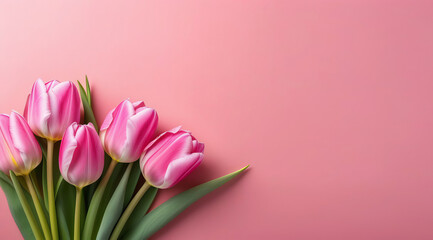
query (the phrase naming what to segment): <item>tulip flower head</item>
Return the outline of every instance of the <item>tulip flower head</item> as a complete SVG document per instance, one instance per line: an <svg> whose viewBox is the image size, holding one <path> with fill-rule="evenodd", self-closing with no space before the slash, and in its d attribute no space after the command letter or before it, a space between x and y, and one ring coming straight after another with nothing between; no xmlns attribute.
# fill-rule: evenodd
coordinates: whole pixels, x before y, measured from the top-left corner
<svg viewBox="0 0 433 240"><path fill-rule="evenodd" d="M129 163L139 159L141 154L154 135L158 121L158 117L156 112L153 108L146 107L142 101L135 102L133 103L128 100L125 100L108 113L100 129L100 137L105 150L115 161Z"/></svg>
<svg viewBox="0 0 433 240"><path fill-rule="evenodd" d="M8 174L11 169L16 175L27 175L41 162L42 156L41 149L28 124L22 116L15 112L11 112L10 116L4 114L0 114L0 170L7 174Z"/></svg>
<svg viewBox="0 0 433 240"><path fill-rule="evenodd" d="M92 123L85 125L80 125L76 123L72 123L67 129L63 137L60 148L59 157L59 165L61 174L66 181L77 187L82 188L98 180L103 171L104 165L104 151L100 142L99 137Z"/></svg>
<svg viewBox="0 0 433 240"><path fill-rule="evenodd" d="M202 162L203 158L204 144L199 142L192 136L190 132L181 129L180 126L169 131L165 132L147 146L140 160L140 166L143 176L149 184L160 189L164 189L172 187L189 174Z"/></svg>
<svg viewBox="0 0 433 240"><path fill-rule="evenodd" d="M35 134L43 138L56 141L61 139L67 127L74 122L80 122L80 109L81 103L78 91L72 82L60 82L56 80L45 83L39 79L34 84L31 92L28 98L24 114L24 115L28 122L30 127Z"/></svg>

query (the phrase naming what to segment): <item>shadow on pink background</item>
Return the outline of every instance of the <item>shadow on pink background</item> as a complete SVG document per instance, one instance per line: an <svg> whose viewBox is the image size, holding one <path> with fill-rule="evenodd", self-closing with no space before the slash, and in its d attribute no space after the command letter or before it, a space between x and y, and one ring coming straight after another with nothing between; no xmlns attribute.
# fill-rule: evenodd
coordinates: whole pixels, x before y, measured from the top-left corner
<svg viewBox="0 0 433 240"><path fill-rule="evenodd" d="M45 80L83 80L86 73L91 81L98 122L102 121L106 113L123 99L144 100L147 105L157 109L160 117L160 132L181 124L207 145L205 162L180 185L159 195L157 205L184 189L251 164L251 169L241 177L199 201L161 231L152 239L394 239L433 239L433 66L433 1L264 1L108 1L96 3L92 1L0 1L0 112L22 111L33 81L40 77ZM0 237L7 239L21 239L9 211L3 193L0 193Z"/></svg>

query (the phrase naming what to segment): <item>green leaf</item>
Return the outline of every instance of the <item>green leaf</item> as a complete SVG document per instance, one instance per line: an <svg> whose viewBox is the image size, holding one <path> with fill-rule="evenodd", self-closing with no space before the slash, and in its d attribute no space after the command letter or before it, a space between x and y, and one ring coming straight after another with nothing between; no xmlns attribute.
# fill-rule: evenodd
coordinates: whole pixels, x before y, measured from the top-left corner
<svg viewBox="0 0 433 240"><path fill-rule="evenodd" d="M49 209L48 199L48 195L47 178L47 161L45 157L43 160L42 158L42 184L44 200L45 208L48 209Z"/></svg>
<svg viewBox="0 0 433 240"><path fill-rule="evenodd" d="M18 197L18 201L19 201L31 228L34 235L37 240L39 237L42 238L42 234L41 227L38 220L36 220L37 213L33 203L33 201L30 195L26 190L25 192L23 186L19 182L23 180L21 176L16 176L14 172L10 170L10 176L15 192L16 193ZM34 227L32 227L32 221L34 222ZM30 211L26 213L26 208ZM29 219L30 216L33 220Z"/></svg>
<svg viewBox="0 0 433 240"><path fill-rule="evenodd" d="M0 171L0 185L6 197L10 211L24 239L35 239L29 223L24 212L17 194L12 184L7 175Z"/></svg>
<svg viewBox="0 0 433 240"><path fill-rule="evenodd" d="M58 191L56 199L56 208L58 224L60 239L73 239L74 216L75 206L75 191L76 193L75 187L69 184L65 181L61 181Z"/></svg>
<svg viewBox="0 0 433 240"><path fill-rule="evenodd" d="M122 236L133 228L138 225L141 220L146 214L148 210L153 202L157 194L158 190L158 189L154 187L150 187L146 192L135 208L134 210L128 219L120 235L120 239L122 239Z"/></svg>
<svg viewBox="0 0 433 240"><path fill-rule="evenodd" d="M147 239L173 219L193 203L212 191L216 189L236 176L247 168L247 166L237 171L216 179L210 181L190 189L175 196L162 204L146 215L144 217L137 226L131 227L131 231L125 233L124 239Z"/></svg>
<svg viewBox="0 0 433 240"><path fill-rule="evenodd" d="M56 184L59 180L61 176L59 164L59 159L60 147L61 141L57 141L54 145L53 154L53 183Z"/></svg>
<svg viewBox="0 0 433 240"><path fill-rule="evenodd" d="M102 220L103 215L108 204L117 187L117 186L121 179L128 165L129 164L122 163L118 163L111 176L108 182L107 186L103 195L103 198L100 204L100 210L102 210L103 211L98 211L97 217L95 222L97 226L92 236L93 240L96 236L97 231L98 233L98 229Z"/></svg>
<svg viewBox="0 0 433 240"><path fill-rule="evenodd" d="M123 176L111 198L105 210L96 239L101 240L108 239L113 229L121 215L123 211L124 207L124 202L126 190L127 185L133 164L134 163L130 163L127 168Z"/></svg>
<svg viewBox="0 0 433 240"><path fill-rule="evenodd" d="M136 188L138 180L141 175L141 171L139 165L139 161L135 161L137 162L134 162L127 185L126 190L124 197L124 206L122 207L126 208L127 205L130 201Z"/></svg>
<svg viewBox="0 0 433 240"><path fill-rule="evenodd" d="M91 94L90 86L87 75L85 76L86 80L86 87L87 97L89 104L90 107L92 107Z"/></svg>
<svg viewBox="0 0 433 240"><path fill-rule="evenodd" d="M96 121L92 108L90 104L89 99L91 102L90 93L91 92L86 93L81 83L77 80L79 86L80 94L82 102L84 109L84 115L85 123L91 122L94 126L97 131L98 132L99 132L99 128Z"/></svg>
<svg viewBox="0 0 433 240"><path fill-rule="evenodd" d="M12 183L11 182L11 181L8 176L1 171L0 172L0 180L4 181L4 183L9 184L13 187Z"/></svg>
<svg viewBox="0 0 433 240"><path fill-rule="evenodd" d="M46 150L47 152L46 145L46 140L37 136L36 137L42 151L42 163L33 171L36 171L36 176L39 176L40 178L41 183L42 187L43 201L44 204L46 209L48 209L48 197L47 178L47 161L46 159L47 155Z"/></svg>
<svg viewBox="0 0 433 240"><path fill-rule="evenodd" d="M59 177L61 178L59 178L55 187L55 197L57 197L57 194L61 185L63 181L64 180L62 176Z"/></svg>
<svg viewBox="0 0 433 240"><path fill-rule="evenodd" d="M95 239L106 207L118 184L121 179L126 168L127 164L122 163L118 163L115 168L108 182L104 192L102 196L101 202L96 206L89 205L88 213L86 217L86 222L88 221L89 217L94 216L89 213L94 214L95 219L91 227L85 224L85 227L83 231L82 239L86 240L87 239ZM104 176L105 172L101 175Z"/></svg>

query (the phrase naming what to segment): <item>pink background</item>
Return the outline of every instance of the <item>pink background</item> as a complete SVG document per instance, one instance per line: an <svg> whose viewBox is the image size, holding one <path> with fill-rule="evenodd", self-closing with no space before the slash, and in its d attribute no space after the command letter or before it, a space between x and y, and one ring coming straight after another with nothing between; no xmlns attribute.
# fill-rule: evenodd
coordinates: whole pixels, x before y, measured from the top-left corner
<svg viewBox="0 0 433 240"><path fill-rule="evenodd" d="M130 1L7 1L0 2L0 112L8 112L12 109L22 110L33 81L40 77L46 80L82 80L88 75L93 87L97 118L100 123L108 111L123 99L142 100L159 111L161 132L181 124L206 143L206 156L204 164L180 185L159 195L157 205L186 188L251 164L251 169L241 177L199 201L161 231L152 239L433 239L433 1L322 1L318 0L276 1ZM10 215L3 193L0 193L0 236L19 240L19 232Z"/></svg>

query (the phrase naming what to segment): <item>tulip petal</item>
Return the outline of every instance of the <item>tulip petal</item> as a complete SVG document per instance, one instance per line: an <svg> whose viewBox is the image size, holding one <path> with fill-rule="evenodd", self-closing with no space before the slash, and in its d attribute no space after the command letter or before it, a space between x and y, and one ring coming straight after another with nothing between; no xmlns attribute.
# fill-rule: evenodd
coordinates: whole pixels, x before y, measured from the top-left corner
<svg viewBox="0 0 433 240"><path fill-rule="evenodd" d="M90 184L94 182L101 177L104 167L104 152L102 146L95 128L92 123L88 123L89 128L86 128L87 132L87 143L88 141L87 148L88 154L87 159L88 157L87 166L87 172L89 181L84 185Z"/></svg>
<svg viewBox="0 0 433 240"><path fill-rule="evenodd" d="M155 155L159 158L170 159L174 159L190 154L192 151L192 146L191 135L187 132L183 132L181 131L171 136L164 139L163 145L158 144L159 148L155 151L150 150L148 153L150 158Z"/></svg>
<svg viewBox="0 0 433 240"><path fill-rule="evenodd" d="M137 101L133 103L134 108L137 113L137 110L140 108L144 108L145 106L144 102L142 101Z"/></svg>
<svg viewBox="0 0 433 240"><path fill-rule="evenodd" d="M145 178L157 186L163 184L165 175L168 167L171 162L175 159L181 158L190 154L192 147L191 135L187 133L178 132L176 135L164 140L164 144L156 151L152 155L150 150L148 155L147 153L144 157L142 166L144 167L144 174Z"/></svg>
<svg viewBox="0 0 433 240"><path fill-rule="evenodd" d="M158 187L162 189L163 189L171 187L178 183L181 180L188 175L196 168L197 168L202 161L203 157L203 153L194 153L187 156L182 157L171 162L168 167L164 178L164 183Z"/></svg>
<svg viewBox="0 0 433 240"><path fill-rule="evenodd" d="M104 149L107 153L111 152L106 148L105 139L106 135L106 131L110 126L113 120L113 115L115 108L108 113L101 126L100 131L100 139L103 144Z"/></svg>
<svg viewBox="0 0 433 240"><path fill-rule="evenodd" d="M12 141L14 146L20 153L21 159L22 159L26 169L32 169L37 166L40 162L42 157L41 149L34 136L30 128L24 118L16 112L12 112L10 116L10 132Z"/></svg>
<svg viewBox="0 0 433 240"><path fill-rule="evenodd" d="M193 142L192 152L203 152L204 150L204 144L197 141L198 140L193 140L192 144Z"/></svg>
<svg viewBox="0 0 433 240"><path fill-rule="evenodd" d="M126 138L126 127L128 119L134 114L134 110L133 106L131 102L126 100L120 104L116 108L113 113L113 119L109 127L106 131L104 139L104 143L105 147L108 151L109 155L117 160L121 158Z"/></svg>
<svg viewBox="0 0 433 240"><path fill-rule="evenodd" d="M108 113L101 126L100 131L106 130L111 124L111 123L113 120L113 113L115 109L112 110Z"/></svg>
<svg viewBox="0 0 433 240"><path fill-rule="evenodd" d="M154 147L153 145L157 143L161 138L166 137L166 135L173 133L172 134L179 132L180 131L181 131L182 126L178 126L168 131L162 133L148 144L144 150L145 151L146 151L152 147L152 148ZM184 131L183 129L182 131Z"/></svg>
<svg viewBox="0 0 433 240"><path fill-rule="evenodd" d="M71 184L81 188L95 182L102 174L104 166L104 152L97 133L92 123L87 124L89 125L79 125L74 123L67 129L61 144L59 162L61 173L65 180Z"/></svg>
<svg viewBox="0 0 433 240"><path fill-rule="evenodd" d="M155 139L150 143L147 145L140 159L140 168L143 170L148 160L153 157L156 153L160 151L170 139L174 137L172 132L168 131L161 134Z"/></svg>
<svg viewBox="0 0 433 240"><path fill-rule="evenodd" d="M156 130L158 119L157 113L154 109L145 107L144 109L128 119L127 123L126 132L126 137L124 146L124 150L120 159L118 159L122 162L132 162L138 159L146 146L149 142L153 136Z"/></svg>
<svg viewBox="0 0 433 240"><path fill-rule="evenodd" d="M17 167L21 170L24 166L19 150L15 148L12 137L11 132L11 119L9 116L5 115L7 117L2 120L6 121L6 118L8 120L7 125L4 121L1 126L0 130L3 136L4 143L8 154L10 154L10 158L14 158L11 160L16 163Z"/></svg>
<svg viewBox="0 0 433 240"><path fill-rule="evenodd" d="M67 182L71 183L71 179L69 177L68 173L74 154L75 151L77 147L77 142L75 138L75 135L78 128L78 124L77 123L73 123L70 127L68 127L65 133L60 147L59 156L59 165L60 171L63 177Z"/></svg>
<svg viewBox="0 0 433 240"><path fill-rule="evenodd" d="M80 121L80 100L78 92L75 86L70 82L63 82L52 86L48 94L50 101L50 106L52 114L48 122L49 130L51 135L56 139L61 139L66 129L71 123Z"/></svg>
<svg viewBox="0 0 433 240"><path fill-rule="evenodd" d="M61 83L57 80L52 80L46 83L45 84L47 91L50 91L51 89Z"/></svg>
<svg viewBox="0 0 433 240"><path fill-rule="evenodd" d="M8 139L10 139L9 132L8 134L9 128L9 118L8 116L4 114L0 114L0 168L4 173L9 174L9 170L13 170L17 167L16 166L11 159L12 154L9 146L8 145Z"/></svg>
<svg viewBox="0 0 433 240"><path fill-rule="evenodd" d="M27 98L24 110L23 115L25 119L28 119L28 108L30 96L30 93L27 97Z"/></svg>
<svg viewBox="0 0 433 240"><path fill-rule="evenodd" d="M26 114L29 125L33 132L39 136L44 137L49 135L49 132L47 122L51 115L49 100L45 84L40 78L34 83L29 99L27 109L27 114Z"/></svg>
<svg viewBox="0 0 433 240"><path fill-rule="evenodd" d="M99 148L95 146L95 143L100 142L98 138L92 140L92 136L89 132L89 128L82 127L78 129L76 135L77 147L74 153L74 161L72 161L69 167L68 174L69 179L77 186L82 187L87 185L95 181L99 178L102 173L103 167L98 165L99 161L95 161L95 159L100 159L100 156L98 155L99 151L97 151L100 147Z"/></svg>

